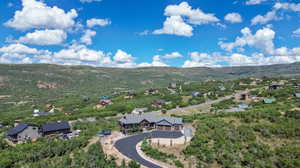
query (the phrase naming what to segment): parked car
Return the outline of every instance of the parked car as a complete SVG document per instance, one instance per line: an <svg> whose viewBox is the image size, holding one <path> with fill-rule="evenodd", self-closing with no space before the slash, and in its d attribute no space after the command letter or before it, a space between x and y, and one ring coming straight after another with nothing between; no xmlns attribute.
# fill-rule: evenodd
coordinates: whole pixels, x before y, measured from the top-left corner
<svg viewBox="0 0 300 168"><path fill-rule="evenodd" d="M111 135L111 130L102 130L98 132L100 135L101 136L106 136Z"/></svg>

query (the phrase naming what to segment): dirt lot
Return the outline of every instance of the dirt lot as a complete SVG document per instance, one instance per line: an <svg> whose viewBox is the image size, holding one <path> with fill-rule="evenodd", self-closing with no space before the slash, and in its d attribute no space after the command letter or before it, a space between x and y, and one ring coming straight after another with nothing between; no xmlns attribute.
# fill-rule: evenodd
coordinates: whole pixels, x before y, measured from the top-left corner
<svg viewBox="0 0 300 168"><path fill-rule="evenodd" d="M123 160L127 163L132 160L123 155L114 147L114 143L118 140L124 137L125 136L121 133L116 131L113 131L111 135L108 136L100 137L100 142L101 142L104 153L110 156L112 156L116 158L116 163L119 165L121 165Z"/></svg>
<svg viewBox="0 0 300 168"><path fill-rule="evenodd" d="M185 168L194 168L196 167L196 163L194 163L192 159L188 158L185 158L183 153L182 155L182 152L185 148L187 145L177 145L169 146L165 146L159 145L161 146L156 145L152 145L152 146L160 151L165 152L163 153L174 154L176 156L178 160L179 160L183 163Z"/></svg>

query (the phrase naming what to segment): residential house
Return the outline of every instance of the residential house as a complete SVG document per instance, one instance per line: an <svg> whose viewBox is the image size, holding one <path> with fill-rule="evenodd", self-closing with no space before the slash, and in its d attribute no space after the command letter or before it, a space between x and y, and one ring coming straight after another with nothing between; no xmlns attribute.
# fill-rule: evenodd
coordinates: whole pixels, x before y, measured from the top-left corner
<svg viewBox="0 0 300 168"><path fill-rule="evenodd" d="M300 84L294 84L293 88L300 88Z"/></svg>
<svg viewBox="0 0 300 168"><path fill-rule="evenodd" d="M13 142L23 142L29 140L35 140L39 138L40 137L39 128L37 125L26 123L20 123L16 125L17 126L13 128L9 130L8 129L7 135L8 139Z"/></svg>
<svg viewBox="0 0 300 168"><path fill-rule="evenodd" d="M158 89L151 88L145 91L147 92L143 93L146 95L152 94L155 94L159 93Z"/></svg>
<svg viewBox="0 0 300 168"><path fill-rule="evenodd" d="M220 86L218 86L219 90L223 91L227 89L222 85Z"/></svg>
<svg viewBox="0 0 300 168"><path fill-rule="evenodd" d="M238 105L229 109L224 110L224 112L235 112L244 111L249 108L251 107L247 104L241 104L239 105Z"/></svg>
<svg viewBox="0 0 300 168"><path fill-rule="evenodd" d="M108 99L102 99L104 100L100 100L99 104L103 106L109 105L112 104L112 101Z"/></svg>
<svg viewBox="0 0 300 168"><path fill-rule="evenodd" d="M150 114L143 114L139 115L135 114L129 114L120 119L119 122L120 128L123 133L127 133L134 129L137 130L149 130L153 129L171 131L181 131L183 128L183 123L182 118L172 117L157 116Z"/></svg>
<svg viewBox="0 0 300 168"><path fill-rule="evenodd" d="M281 88L282 86L278 84L272 84L268 86L269 90L276 90Z"/></svg>
<svg viewBox="0 0 300 168"><path fill-rule="evenodd" d="M177 86L178 85L174 82L170 82L172 83L169 83L169 87L172 88L176 88Z"/></svg>
<svg viewBox="0 0 300 168"><path fill-rule="evenodd" d="M276 99L274 98L264 98L263 101L265 104L271 104L276 102Z"/></svg>
<svg viewBox="0 0 300 168"><path fill-rule="evenodd" d="M100 104L96 104L94 107L94 109L99 109L104 107Z"/></svg>
<svg viewBox="0 0 300 168"><path fill-rule="evenodd" d="M131 99L137 96L138 95L134 92L130 91L130 93L129 91L125 97L124 95L124 99Z"/></svg>
<svg viewBox="0 0 300 168"><path fill-rule="evenodd" d="M300 98L300 93L295 93L295 97L298 98Z"/></svg>
<svg viewBox="0 0 300 168"><path fill-rule="evenodd" d="M46 104L45 107L47 109L54 107L53 106L53 104Z"/></svg>
<svg viewBox="0 0 300 168"><path fill-rule="evenodd" d="M148 110L148 108L136 108L130 113L135 114L142 114Z"/></svg>
<svg viewBox="0 0 300 168"><path fill-rule="evenodd" d="M245 93L237 94L235 97L236 101L246 101L250 98L250 94L247 92L243 92Z"/></svg>
<svg viewBox="0 0 300 168"><path fill-rule="evenodd" d="M100 96L99 99L101 100L105 100L109 99L109 96Z"/></svg>
<svg viewBox="0 0 300 168"><path fill-rule="evenodd" d="M49 123L42 125L41 130L42 134L45 136L55 134L59 134L61 133L66 134L71 132L71 130L70 126L68 122L52 122L54 123Z"/></svg>
<svg viewBox="0 0 300 168"><path fill-rule="evenodd" d="M156 107L160 107L160 108L167 103L165 102L167 101L160 99L159 100L155 100L152 106Z"/></svg>
<svg viewBox="0 0 300 168"><path fill-rule="evenodd" d="M202 95L201 94L201 93L196 91L194 91L190 94L195 97Z"/></svg>
<svg viewBox="0 0 300 168"><path fill-rule="evenodd" d="M250 106L247 104L239 104L237 107L237 108L242 109L248 109Z"/></svg>

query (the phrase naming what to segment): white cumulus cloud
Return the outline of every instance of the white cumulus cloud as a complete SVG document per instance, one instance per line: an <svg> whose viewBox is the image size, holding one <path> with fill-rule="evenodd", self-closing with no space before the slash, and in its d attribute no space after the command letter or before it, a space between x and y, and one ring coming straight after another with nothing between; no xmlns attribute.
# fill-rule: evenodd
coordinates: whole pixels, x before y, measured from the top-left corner
<svg viewBox="0 0 300 168"><path fill-rule="evenodd" d="M209 53L205 53L194 51L196 52L193 52L189 53L190 59L185 61L182 67L188 68L191 67L214 67L218 66L217 63L217 61L220 61L221 59L220 55L217 53L213 53L213 55L207 54Z"/></svg>
<svg viewBox="0 0 300 168"><path fill-rule="evenodd" d="M103 0L80 0L80 2L85 3L97 2L101 2Z"/></svg>
<svg viewBox="0 0 300 168"><path fill-rule="evenodd" d="M193 32L193 27L190 25L200 25L218 22L219 20L218 18L213 15L215 14L208 13L204 13L202 10L198 9L192 9L192 8L187 2L183 2L178 5L170 5L165 8L165 12L164 15L167 16L166 20L164 21L163 28L154 31L153 33L156 34L172 34L180 36L185 36L189 37L193 35L192 30Z"/></svg>
<svg viewBox="0 0 300 168"><path fill-rule="evenodd" d="M161 56L159 55L155 55L154 57L153 55L152 62L150 63L142 63L138 64L138 67L166 67L170 66L166 64L161 60Z"/></svg>
<svg viewBox="0 0 300 168"><path fill-rule="evenodd" d="M76 10L72 9L68 12L66 12L62 9L61 9L56 6L50 7L48 6L44 3L39 1L33 0L22 0L22 4L23 8L20 10L15 12L14 17L6 22L5 25L20 30L27 30L33 28L46 28L63 29L68 28L74 25L75 23L74 19L78 16Z"/></svg>
<svg viewBox="0 0 300 168"><path fill-rule="evenodd" d="M243 47L247 45L252 47L252 46L257 48L268 54L273 54L274 52L274 45L273 40L275 37L276 32L269 28L264 28L260 29L254 34L252 34L251 30L247 27L246 27L241 30L242 36L243 37L237 37L235 41L230 43L220 42L219 43L220 47L228 51L232 51L235 48L239 47Z"/></svg>
<svg viewBox="0 0 300 168"><path fill-rule="evenodd" d="M40 50L33 48L31 48L19 43L14 43L0 48L0 63L13 63L20 64L29 63L33 63L34 60L37 61L47 57L48 59L51 54L52 54L50 51L46 50Z"/></svg>
<svg viewBox="0 0 300 168"><path fill-rule="evenodd" d="M87 31L86 29L83 35L80 39L81 42L87 45L91 45L92 43L92 36L93 38L96 34L96 32L88 29Z"/></svg>
<svg viewBox="0 0 300 168"><path fill-rule="evenodd" d="M174 52L167 54L163 56L162 57L166 59L171 59L178 58L182 58L183 56L178 52Z"/></svg>
<svg viewBox="0 0 300 168"><path fill-rule="evenodd" d="M130 54L129 54L122 50L118 49L113 58L113 60L117 63L128 63L132 62L135 58Z"/></svg>
<svg viewBox="0 0 300 168"><path fill-rule="evenodd" d="M99 26L103 27L111 24L111 21L108 19L101 19L94 18L87 20L87 23L86 23L89 28L91 28L95 26Z"/></svg>
<svg viewBox="0 0 300 168"><path fill-rule="evenodd" d="M202 10L198 9L192 9L192 8L187 2L183 2L178 5L170 5L166 7L165 11L165 15L168 16L183 16L188 18L188 22L192 24L198 24L196 25L206 24L214 22L218 22L219 20L218 18L213 15L215 14L208 13L204 13Z"/></svg>
<svg viewBox="0 0 300 168"><path fill-rule="evenodd" d="M31 33L27 33L26 35L19 38L18 42L30 44L43 45L55 45L60 44L67 38L67 34L62 30L58 29L51 30L47 29L45 30L35 30L35 31Z"/></svg>
<svg viewBox="0 0 300 168"><path fill-rule="evenodd" d="M297 29L293 31L293 35L297 37L300 37L300 28Z"/></svg>
<svg viewBox="0 0 300 168"><path fill-rule="evenodd" d="M286 10L290 10L296 12L300 12L300 3L296 4L297 3L287 3L289 2L283 3L277 2L274 6L274 8L278 10L279 9Z"/></svg>
<svg viewBox="0 0 300 168"><path fill-rule="evenodd" d="M247 0L246 3L246 5L257 5L262 3L268 0Z"/></svg>
<svg viewBox="0 0 300 168"><path fill-rule="evenodd" d="M279 19L276 13L276 10L273 10L269 12L264 15L258 15L254 17L251 21L251 24L254 25L261 24L265 24L273 20L277 20Z"/></svg>
<svg viewBox="0 0 300 168"><path fill-rule="evenodd" d="M165 21L162 29L155 30L153 33L156 34L171 34L181 36L185 36L189 37L193 35L192 30L193 32L193 27L185 23L181 16L169 16Z"/></svg>
<svg viewBox="0 0 300 168"><path fill-rule="evenodd" d="M224 18L225 20L230 22L233 23L238 23L242 22L242 18L240 14L238 13L228 13Z"/></svg>

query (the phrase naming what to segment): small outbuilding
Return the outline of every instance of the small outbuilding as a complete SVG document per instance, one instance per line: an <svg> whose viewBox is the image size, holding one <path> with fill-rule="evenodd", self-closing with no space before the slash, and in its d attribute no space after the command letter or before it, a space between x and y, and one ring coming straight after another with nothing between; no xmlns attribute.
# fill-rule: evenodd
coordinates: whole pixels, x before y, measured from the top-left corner
<svg viewBox="0 0 300 168"><path fill-rule="evenodd" d="M265 104L271 104L276 102L276 99L274 98L264 98L263 101Z"/></svg>
<svg viewBox="0 0 300 168"><path fill-rule="evenodd" d="M49 123L42 125L42 126L41 130L43 135L46 136L46 135L59 134L61 133L66 134L71 132L71 130L70 126L68 122L52 122L54 123Z"/></svg>

